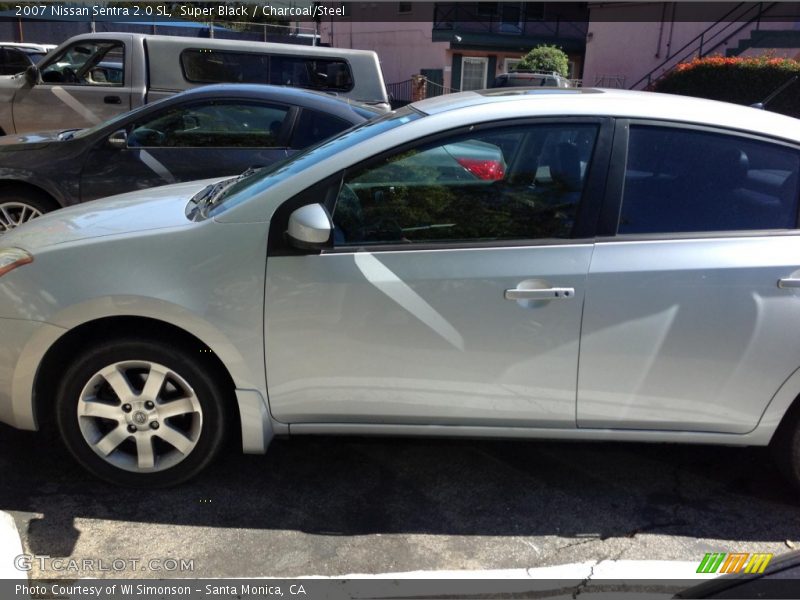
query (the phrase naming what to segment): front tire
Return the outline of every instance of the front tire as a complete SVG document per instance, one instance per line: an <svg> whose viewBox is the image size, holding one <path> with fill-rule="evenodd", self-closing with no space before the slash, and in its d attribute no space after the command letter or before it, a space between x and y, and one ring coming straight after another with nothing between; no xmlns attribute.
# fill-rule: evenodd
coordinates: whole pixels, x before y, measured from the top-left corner
<svg viewBox="0 0 800 600"><path fill-rule="evenodd" d="M53 201L45 197L12 189L0 194L0 234L15 228L50 211L55 210L58 206Z"/></svg>
<svg viewBox="0 0 800 600"><path fill-rule="evenodd" d="M222 448L230 421L228 396L213 375L217 369L210 368L197 357L178 347L135 338L97 345L79 355L65 372L56 397L56 413L58 428L66 447L82 466L97 476L115 484L132 487L163 487L180 483L196 475L212 461Z"/></svg>

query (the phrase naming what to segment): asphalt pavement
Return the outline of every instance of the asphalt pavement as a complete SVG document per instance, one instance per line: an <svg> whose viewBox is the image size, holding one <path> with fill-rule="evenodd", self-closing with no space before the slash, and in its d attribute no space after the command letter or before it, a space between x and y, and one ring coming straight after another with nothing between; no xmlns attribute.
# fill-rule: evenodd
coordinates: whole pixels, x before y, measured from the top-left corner
<svg viewBox="0 0 800 600"><path fill-rule="evenodd" d="M667 560L700 562L706 552L786 552L800 542L800 497L784 483L765 450L700 446L502 441L311 437L274 441L266 456L244 456L231 450L198 478L177 488L155 491L122 489L94 480L73 462L57 441L0 425L0 509L13 515L26 554L32 555L29 577L64 575L63 568L78 568L68 576L137 577L286 577L439 570L532 568L595 560ZM126 560L125 569L112 567L113 560ZM57 572L50 561L60 559Z"/></svg>

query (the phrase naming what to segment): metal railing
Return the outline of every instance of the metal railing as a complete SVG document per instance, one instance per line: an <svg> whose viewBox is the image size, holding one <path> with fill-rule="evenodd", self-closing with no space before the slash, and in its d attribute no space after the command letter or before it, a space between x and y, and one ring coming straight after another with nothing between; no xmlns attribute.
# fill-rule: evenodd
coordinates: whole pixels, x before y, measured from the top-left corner
<svg viewBox="0 0 800 600"><path fill-rule="evenodd" d="M734 36L754 23L759 24L763 15L776 6L778 2L772 2L765 8L764 3L754 4L740 3L703 31L631 85L629 89L636 89L643 85L647 88L671 71L679 64L695 57L700 58L708 55L716 50ZM744 10L739 15L735 14L744 6Z"/></svg>
<svg viewBox="0 0 800 600"><path fill-rule="evenodd" d="M437 3L434 8L433 31L454 31L544 37L585 39L588 29L588 14L585 21L565 20L559 17L552 19L537 18L525 12L530 7L525 7L516 15L502 12L502 2L491 6L500 6L500 10L487 10L489 3L482 5L467 3Z"/></svg>

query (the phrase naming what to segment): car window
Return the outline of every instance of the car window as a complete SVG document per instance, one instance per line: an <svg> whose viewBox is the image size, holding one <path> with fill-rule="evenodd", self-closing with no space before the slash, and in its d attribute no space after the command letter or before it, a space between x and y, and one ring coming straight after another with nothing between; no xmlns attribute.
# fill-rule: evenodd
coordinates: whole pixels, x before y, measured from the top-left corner
<svg viewBox="0 0 800 600"><path fill-rule="evenodd" d="M352 126L351 122L316 111L304 108L298 118L292 138L291 147L297 149L304 148L312 144L332 136Z"/></svg>
<svg viewBox="0 0 800 600"><path fill-rule="evenodd" d="M181 63L185 78L190 82L207 83L223 82L232 83L267 83L330 91L350 91L353 87L352 72L348 63L341 59L277 55L198 49L187 49L181 53Z"/></svg>
<svg viewBox="0 0 800 600"><path fill-rule="evenodd" d="M590 124L548 124L485 130L478 134L457 135L445 140L402 151L366 168L347 174L334 209L335 241L336 246L430 242L513 240L570 237L597 135L597 126Z"/></svg>
<svg viewBox="0 0 800 600"><path fill-rule="evenodd" d="M277 85L287 85L319 90L346 92L353 88L353 77L349 66L344 60L297 57L291 56L276 55L271 57L270 64L270 83Z"/></svg>
<svg viewBox="0 0 800 600"><path fill-rule="evenodd" d="M3 60L0 64L0 74L5 75L13 75L25 71L32 63L26 54L19 50L12 48L4 48L0 50L0 56Z"/></svg>
<svg viewBox="0 0 800 600"><path fill-rule="evenodd" d="M649 126L631 126L621 212L618 230L620 234L722 231L795 228L797 221L799 152L784 146L735 136L687 129Z"/></svg>
<svg viewBox="0 0 800 600"><path fill-rule="evenodd" d="M128 145L135 147L273 147L279 144L279 135L289 110L288 106L266 104L227 102L208 102L168 109L133 125L128 135Z"/></svg>
<svg viewBox="0 0 800 600"><path fill-rule="evenodd" d="M102 86L124 86L124 47L122 43L114 41L105 41L83 40L71 45L48 61L41 69L42 82L51 83L63 83L75 85Z"/></svg>
<svg viewBox="0 0 800 600"><path fill-rule="evenodd" d="M214 217L246 201L256 195L262 194L273 186L316 165L320 162L342 153L351 147L362 143L377 135L424 117L423 113L407 106L362 123L333 138L329 138L296 153L287 159L262 168L222 190L214 199L213 206L203 217Z"/></svg>

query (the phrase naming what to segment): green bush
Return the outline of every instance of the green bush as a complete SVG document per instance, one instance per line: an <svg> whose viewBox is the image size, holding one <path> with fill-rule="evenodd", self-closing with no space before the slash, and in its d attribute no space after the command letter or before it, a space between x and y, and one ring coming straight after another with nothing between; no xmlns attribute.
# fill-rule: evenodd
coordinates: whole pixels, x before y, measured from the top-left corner
<svg viewBox="0 0 800 600"><path fill-rule="evenodd" d="M555 46L542 45L533 49L523 57L521 61L516 68L541 72L556 72L565 77L569 74L568 56L564 51Z"/></svg>
<svg viewBox="0 0 800 600"><path fill-rule="evenodd" d="M765 100L769 95L796 75L800 75L800 62L794 60L777 58L767 56L748 58L713 56L682 63L652 86L653 91L721 100L738 104L749 105ZM766 109L800 118L800 79L782 92L768 104Z"/></svg>

